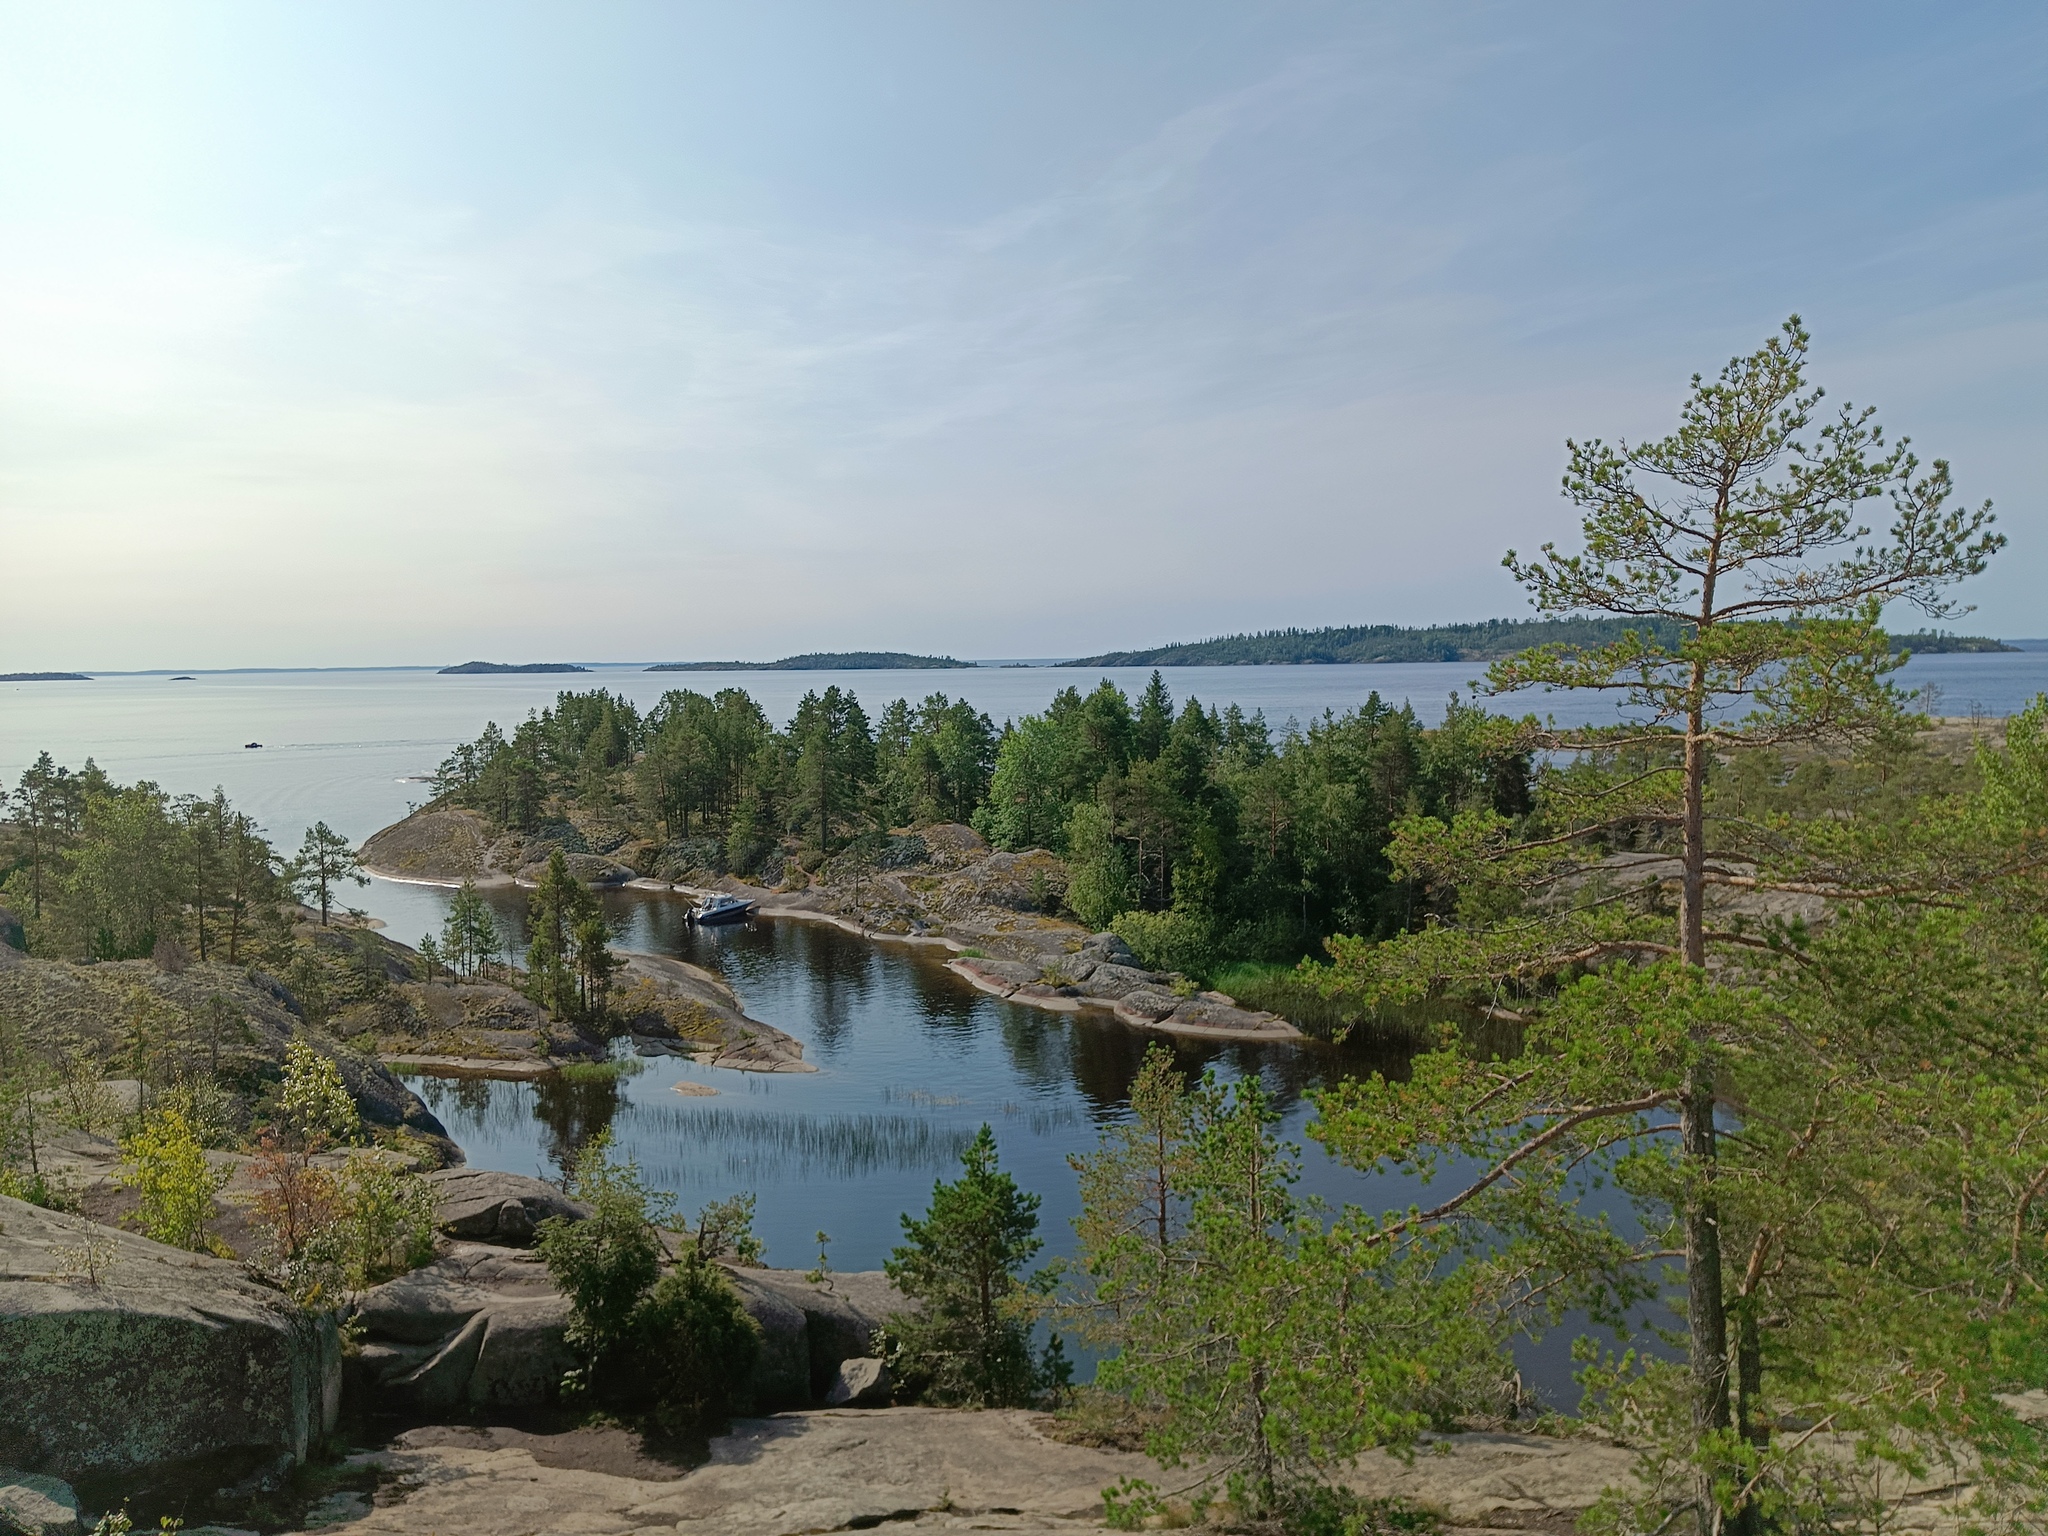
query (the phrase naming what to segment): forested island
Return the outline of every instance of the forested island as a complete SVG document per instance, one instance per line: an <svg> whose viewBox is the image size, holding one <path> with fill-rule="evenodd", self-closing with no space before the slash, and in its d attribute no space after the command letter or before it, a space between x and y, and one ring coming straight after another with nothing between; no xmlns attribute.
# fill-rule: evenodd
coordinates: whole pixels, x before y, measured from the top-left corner
<svg viewBox="0 0 2048 1536"><path fill-rule="evenodd" d="M591 669L580 665L561 663L508 664L479 661L472 661L439 669L439 675L555 674L586 673Z"/></svg>
<svg viewBox="0 0 2048 1536"><path fill-rule="evenodd" d="M1639 621L1495 660L1491 689L1611 688L1647 718L1587 729L1457 705L1438 723L1382 699L1278 733L1257 716L1103 682L1004 725L941 693L868 710L833 686L775 722L743 690L672 691L645 712L606 691L576 692L449 755L429 807L366 844L364 858L446 860L528 886L525 952L509 956L473 884L457 890L441 934L408 949L345 914L358 855L322 824L286 859L227 801L35 762L1 831L0 1066L0 1453L38 1476L151 1499L141 1511L325 1524L274 1505L340 1404L443 1426L386 1454L410 1530L496 1528L509 1495L582 1529L598 1489L644 1529L660 1496L529 1454L486 1476L500 1411L547 1408L582 1436L713 1437L751 1407L916 1404L1043 1413L824 1415L719 1441L699 1482L768 1530L1018 1520L1329 1536L1519 1529L1617 1536L2036 1531L2048 1486L2048 697L2003 723L1928 721L1893 684L1900 657L1874 616L1899 599L1939 617L2004 544L1987 506L1953 506L1947 465L1922 466L1860 413L1820 421L1799 321L1691 391L1674 435L1621 456L1593 438L1568 449L1584 552L1508 560L1541 612ZM843 898L875 934L981 925L978 982L1044 1006L1114 992L1141 1023L1214 1003L1201 982L1282 986L1333 1034L1376 1046L1311 1093L1307 1135L1357 1194L1338 1207L1306 1198L1265 1071L1197 1073L1151 1040L1126 1096L1075 1128L1072 1260L1040 1268L1039 1202L1004 1166L993 1114L874 1276L763 1270L746 1195L685 1216L558 1091L580 1080L614 1095L631 1065L604 1052L620 1032L755 1071L775 1045L723 1008L717 978L622 967L596 885L620 870ZM456 1169L440 1126L379 1061L403 1041L514 1055L558 1114L567 1188ZM1512 1348L1571 1330L1578 1397L1532 1402ZM1013 1049L1089 1052L1107 1037L1017 1018L1003 1025ZM1678 530L1661 553L1638 539L1646 503ZM175 1469L206 1468L205 1501L173 1502ZM1853 518L1875 501L1896 518L1875 540ZM1078 1385L1065 1338L1102 1362Z"/></svg>
<svg viewBox="0 0 2048 1536"><path fill-rule="evenodd" d="M650 672L804 671L883 670L952 670L968 668L975 664L946 656L930 656L892 652L849 652L845 653L806 653L768 662L719 661L655 664L644 669Z"/></svg>
<svg viewBox="0 0 2048 1536"><path fill-rule="evenodd" d="M73 681L81 681L92 680L88 675L68 672L19 672L15 673L0 673L0 682Z"/></svg>
<svg viewBox="0 0 2048 1536"><path fill-rule="evenodd" d="M1569 617L1560 619L1502 619L1418 628L1382 625L1277 630L1098 655L1059 664L1071 668L1103 668L1493 661L1527 648L1544 645L1590 646L1615 642L1632 629L1661 646L1676 645L1689 626L1671 619ZM1995 639L1931 631L1889 636L1891 648L1917 654L2002 652L2017 649Z"/></svg>

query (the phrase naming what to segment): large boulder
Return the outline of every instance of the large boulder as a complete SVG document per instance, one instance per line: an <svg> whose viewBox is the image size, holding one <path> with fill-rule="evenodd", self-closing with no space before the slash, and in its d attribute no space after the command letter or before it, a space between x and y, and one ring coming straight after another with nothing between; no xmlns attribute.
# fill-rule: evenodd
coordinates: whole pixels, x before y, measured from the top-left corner
<svg viewBox="0 0 2048 1536"><path fill-rule="evenodd" d="M407 1412L539 1406L555 1400L562 1377L577 1361L564 1339L571 1314L536 1253L460 1241L433 1263L367 1292L358 1303L361 1345L347 1363L350 1399L360 1407ZM727 1272L747 1311L761 1329L761 1345L749 1393L760 1412L805 1407L826 1397L845 1359L871 1354L873 1332L906 1302L881 1273L832 1274L816 1286L794 1271L736 1268Z"/></svg>
<svg viewBox="0 0 2048 1536"><path fill-rule="evenodd" d="M863 1357L845 1360L841 1363L834 1382L825 1395L825 1405L829 1407L885 1407L891 1403L893 1384L886 1362L876 1358Z"/></svg>
<svg viewBox="0 0 2048 1536"><path fill-rule="evenodd" d="M361 1347L348 1363L349 1392L368 1406L413 1411L534 1406L550 1402L575 1358L564 1340L571 1313L536 1254L460 1242L435 1262L369 1291L359 1300L356 1316L363 1329Z"/></svg>
<svg viewBox="0 0 2048 1536"><path fill-rule="evenodd" d="M743 1297L775 1298L801 1315L805 1354L805 1380L794 1396L777 1396L778 1406L792 1407L826 1400L844 1360L873 1355L873 1335L886 1324L889 1315L907 1310L911 1305L882 1271L831 1273L814 1283L803 1271L771 1269L737 1269L731 1274ZM749 1310L761 1321L766 1307L758 1312L750 1299Z"/></svg>
<svg viewBox="0 0 2048 1536"><path fill-rule="evenodd" d="M4 905L0 905L0 947L6 947L18 952L25 952L26 946L24 927L20 917Z"/></svg>
<svg viewBox="0 0 2048 1536"><path fill-rule="evenodd" d="M591 1215L590 1208L543 1181L520 1175L480 1169L459 1168L436 1171L425 1176L436 1190L436 1224L446 1235L469 1241L518 1246L530 1245L539 1223L554 1216L579 1221Z"/></svg>
<svg viewBox="0 0 2048 1536"><path fill-rule="evenodd" d="M0 1197L0 1462L78 1484L119 1482L125 1487L200 1481L206 1488L288 1468L335 1426L340 1404L341 1343L332 1317L309 1313L231 1264Z"/></svg>
<svg viewBox="0 0 2048 1536"><path fill-rule="evenodd" d="M77 1536L82 1524L78 1499L68 1484L57 1478L0 1468L0 1530L22 1533L26 1536Z"/></svg>

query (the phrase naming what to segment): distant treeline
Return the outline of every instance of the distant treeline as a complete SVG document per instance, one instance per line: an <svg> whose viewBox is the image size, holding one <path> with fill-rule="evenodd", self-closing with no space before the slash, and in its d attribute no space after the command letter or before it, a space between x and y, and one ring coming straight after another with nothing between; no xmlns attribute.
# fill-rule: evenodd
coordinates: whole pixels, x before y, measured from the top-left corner
<svg viewBox="0 0 2048 1536"><path fill-rule="evenodd" d="M929 656L890 652L853 652L849 653L807 653L769 662L716 661L657 664L646 668L650 672L908 670L944 670L968 668L974 664L946 656Z"/></svg>
<svg viewBox="0 0 2048 1536"><path fill-rule="evenodd" d="M1590 646L1610 643L1632 628L1669 647L1679 643L1687 627L1665 621L1606 619L1492 620L1477 623L1441 625L1426 628L1380 625L1278 630L1099 655L1061 664L1069 667L1086 668L1491 661L1532 646L1551 644ZM1893 648L1919 653L2004 651L2014 649L1995 639L1925 632L1891 637Z"/></svg>
<svg viewBox="0 0 2048 1536"><path fill-rule="evenodd" d="M439 675L557 674L588 672L588 668L579 665L564 663L544 663L510 664L476 661L441 668Z"/></svg>
<svg viewBox="0 0 2048 1536"><path fill-rule="evenodd" d="M987 715L942 694L890 702L875 720L837 684L806 695L781 730L743 689L668 692L648 711L610 692L566 693L507 732L494 723L440 765L435 802L473 807L500 826L534 833L598 816L649 844L650 869L705 867L752 877L793 857L809 870L856 843L883 857L893 828L967 821L1002 850L1048 849L1066 860L1070 883L1045 895L1097 929L1114 923L1147 962L1203 975L1226 961L1293 962L1331 933L1385 935L1420 919L1428 894L1396 878L1384 853L1394 823L1405 815L1482 809L1513 817L1526 811L1532 764L1472 708L1453 705L1441 727L1425 729L1412 710L1372 697L1361 707L1274 732L1261 714L1176 701L1157 674L1135 700L1106 679L1087 694L1066 687L1043 710L998 728Z"/></svg>
<svg viewBox="0 0 2048 1536"><path fill-rule="evenodd" d="M92 680L85 674L62 672L20 672L16 673L0 673L0 682L67 681L79 681Z"/></svg>

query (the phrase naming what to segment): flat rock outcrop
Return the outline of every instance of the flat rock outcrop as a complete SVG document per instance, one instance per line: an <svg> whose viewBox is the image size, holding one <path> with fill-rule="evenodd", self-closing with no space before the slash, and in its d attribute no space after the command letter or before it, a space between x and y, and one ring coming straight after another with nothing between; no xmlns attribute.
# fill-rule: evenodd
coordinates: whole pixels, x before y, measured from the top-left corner
<svg viewBox="0 0 2048 1536"><path fill-rule="evenodd" d="M754 1536L869 1528L1050 1533L1103 1528L1101 1490L1131 1477L1169 1488L1185 1484L1189 1472L1166 1472L1145 1455L1061 1443L1046 1434L1044 1416L1020 1411L969 1412L912 1407L818 1410L736 1422L730 1433L711 1441L709 1461L692 1469L654 1466L623 1476L570 1437L429 1429L401 1435L388 1449L366 1455L391 1479L373 1507L349 1528L366 1536L426 1536L433 1532L492 1529L582 1532L597 1536L656 1530ZM1604 1487L1627 1478L1630 1453L1600 1442L1508 1435L1452 1435L1423 1446L1410 1464L1375 1453L1343 1479L1366 1496L1399 1494L1439 1510L1454 1528L1567 1532Z"/></svg>
<svg viewBox="0 0 2048 1536"><path fill-rule="evenodd" d="M1300 1032L1277 1014L1240 1008L1230 996L1215 992L1190 992L1183 977L1140 968L1124 941L1111 932L1087 935L1070 948L1044 955L1034 961L963 956L950 962L948 967L983 989L1025 1005L1061 1009L1089 1006L1105 1007L1133 1027L1182 1035L1228 1039L1296 1038Z"/></svg>
<svg viewBox="0 0 2048 1536"><path fill-rule="evenodd" d="M802 1043L780 1029L746 1015L734 990L717 974L672 957L627 952L615 981L614 1009L642 1048L665 1049L712 1066L756 1072L810 1072L818 1069L804 1058Z"/></svg>
<svg viewBox="0 0 2048 1536"><path fill-rule="evenodd" d="M279 1292L256 1283L240 1266L0 1197L0 1463L78 1483L203 1479L207 1488L290 1466L334 1427L340 1403L341 1342L332 1318L309 1314Z"/></svg>

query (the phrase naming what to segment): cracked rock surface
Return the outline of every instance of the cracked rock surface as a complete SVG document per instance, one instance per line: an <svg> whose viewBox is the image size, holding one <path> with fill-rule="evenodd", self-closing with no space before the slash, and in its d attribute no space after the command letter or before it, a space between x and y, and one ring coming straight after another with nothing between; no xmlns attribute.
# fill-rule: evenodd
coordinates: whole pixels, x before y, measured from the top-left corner
<svg viewBox="0 0 2048 1536"><path fill-rule="evenodd" d="M381 1466L388 1478L373 1507L348 1525L351 1532L392 1536L489 1529L504 1536L549 1533L717 1532L721 1536L783 1536L877 1527L1053 1533L1102 1528L1101 1489L1130 1476L1175 1488L1191 1474L1165 1472L1144 1455L1068 1445L1046 1438L1041 1415L1020 1411L971 1412L914 1407L876 1410L819 1410L737 1422L730 1434L711 1441L709 1460L693 1467L595 1443L590 1432L543 1437L510 1430L440 1427L410 1431L366 1459ZM1440 1510L1454 1530L1568 1531L1604 1485L1626 1478L1631 1454L1607 1443L1503 1434L1451 1436L1420 1448L1412 1462L1377 1454L1362 1458L1346 1481L1367 1495L1400 1494Z"/></svg>

